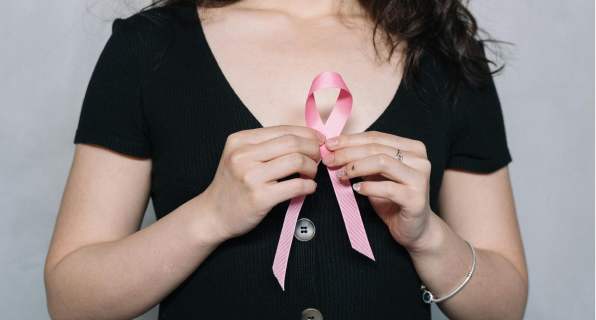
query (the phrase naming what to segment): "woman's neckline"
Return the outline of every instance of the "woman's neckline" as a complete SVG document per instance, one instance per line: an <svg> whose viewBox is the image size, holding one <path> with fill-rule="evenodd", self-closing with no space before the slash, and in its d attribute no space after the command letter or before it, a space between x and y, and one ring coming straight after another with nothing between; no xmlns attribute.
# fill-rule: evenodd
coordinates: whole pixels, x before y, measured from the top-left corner
<svg viewBox="0 0 596 320"><path fill-rule="evenodd" d="M213 65L216 72L219 82L224 84L226 90L230 95L240 106L239 111L242 112L247 113L247 115L257 128L265 128L262 124L254 115L238 95L224 74L209 44L205 35L199 13L197 9L190 7L184 7L187 9L195 11L197 27L196 29L199 40L206 50L207 58L209 59L208 63ZM397 102L405 86L404 82L405 82L403 75L399 84L391 100L380 116L375 119L363 132L374 131L378 130L378 128L386 119L392 107L396 107ZM305 94L305 102L306 100L306 93Z"/></svg>

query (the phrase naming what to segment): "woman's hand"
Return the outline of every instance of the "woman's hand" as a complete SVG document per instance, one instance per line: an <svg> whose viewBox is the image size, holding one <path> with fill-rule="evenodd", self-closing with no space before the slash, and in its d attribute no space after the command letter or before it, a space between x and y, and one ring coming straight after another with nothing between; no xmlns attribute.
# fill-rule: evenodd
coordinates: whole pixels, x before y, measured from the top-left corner
<svg viewBox="0 0 596 320"><path fill-rule="evenodd" d="M214 226L214 232L222 241L245 234L257 226L271 209L279 203L301 195L312 194L315 190L316 184L313 180L317 171L317 164L320 157L320 147L326 139L322 133L308 127L292 126L277 126L237 132L228 136L218 168L212 183L201 196L206 200L201 203L207 207ZM311 179L296 178L280 182L276 181L295 173L303 174Z"/></svg>
<svg viewBox="0 0 596 320"><path fill-rule="evenodd" d="M426 246L430 238L428 234L431 211L429 201L429 181L431 169L431 164L427 158L426 149L422 142L378 132L366 132L350 135L341 135L326 141L327 148L333 152L323 158L323 163L330 167L340 167L336 173L343 180L358 177L362 177L364 181L354 184L354 190L369 197L370 203L380 217L387 225L394 239L409 250L414 250L420 247ZM403 161L397 160L398 149L402 151Z"/></svg>

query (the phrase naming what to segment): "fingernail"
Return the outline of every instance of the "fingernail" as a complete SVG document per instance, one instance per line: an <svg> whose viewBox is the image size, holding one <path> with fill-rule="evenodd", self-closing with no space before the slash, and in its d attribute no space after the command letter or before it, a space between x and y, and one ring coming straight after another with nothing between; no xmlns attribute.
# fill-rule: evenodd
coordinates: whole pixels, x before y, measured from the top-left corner
<svg viewBox="0 0 596 320"><path fill-rule="evenodd" d="M360 183L357 183L353 184L353 190L357 191L358 193L361 189L361 185Z"/></svg>
<svg viewBox="0 0 596 320"><path fill-rule="evenodd" d="M326 155L322 160L325 165L327 165L333 162L334 160L334 153L329 153L331 154Z"/></svg>
<svg viewBox="0 0 596 320"><path fill-rule="evenodd" d="M326 140L326 136L318 131L317 132L317 138L319 142L324 143Z"/></svg>
<svg viewBox="0 0 596 320"><path fill-rule="evenodd" d="M325 142L326 144L326 146L331 147L336 146L338 143L338 138L336 137L330 139Z"/></svg>
<svg viewBox="0 0 596 320"><path fill-rule="evenodd" d="M341 168L335 171L336 176L338 177L342 177L346 172L345 167Z"/></svg>

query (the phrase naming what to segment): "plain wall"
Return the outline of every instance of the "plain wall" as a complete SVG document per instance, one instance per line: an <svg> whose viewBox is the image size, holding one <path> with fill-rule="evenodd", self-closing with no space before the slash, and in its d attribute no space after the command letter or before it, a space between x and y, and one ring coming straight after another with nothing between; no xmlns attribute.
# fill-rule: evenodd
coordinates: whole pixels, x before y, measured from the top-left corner
<svg viewBox="0 0 596 320"><path fill-rule="evenodd" d="M529 268L531 290L525 319L594 319L594 144L594 0L557 1L484 0L472 2L471 7L481 25L499 39L515 43L509 50L509 61L504 73L495 79L503 108L508 140L513 160L510 169L517 210ZM133 3L133 8L118 0L39 0L35 1L4 1L0 13L0 206L2 210L0 228L0 307L4 319L48 319L43 280L43 267L59 206L74 152L73 140L86 87L98 57L110 33L111 19L129 15L134 7L140 8L144 1ZM143 226L155 221L151 204ZM140 319L157 319L155 308ZM432 307L437 319L444 319L437 307Z"/></svg>

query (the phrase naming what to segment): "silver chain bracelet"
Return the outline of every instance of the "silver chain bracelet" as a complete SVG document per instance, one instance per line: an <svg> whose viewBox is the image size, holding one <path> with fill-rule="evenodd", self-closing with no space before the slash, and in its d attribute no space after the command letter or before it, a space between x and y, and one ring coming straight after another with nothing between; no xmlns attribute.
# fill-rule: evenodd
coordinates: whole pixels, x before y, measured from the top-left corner
<svg viewBox="0 0 596 320"><path fill-rule="evenodd" d="M470 247L472 249L473 257L473 264L471 269L467 277L461 285L451 293L447 296L440 298L436 298L429 290L428 291L423 283L421 286L421 290L423 291L422 298L425 303L429 304L433 302L437 303L446 300L454 295L468 282L472 275L474 271L476 263L476 256L475 251L473 247L467 240L463 239Z"/></svg>

